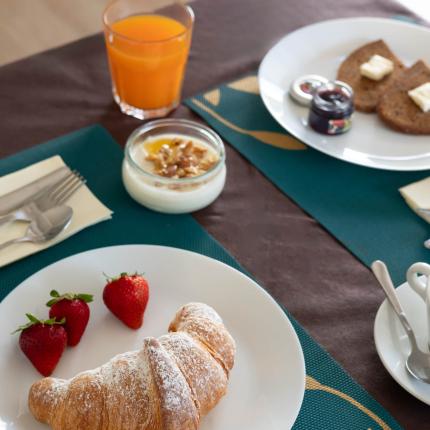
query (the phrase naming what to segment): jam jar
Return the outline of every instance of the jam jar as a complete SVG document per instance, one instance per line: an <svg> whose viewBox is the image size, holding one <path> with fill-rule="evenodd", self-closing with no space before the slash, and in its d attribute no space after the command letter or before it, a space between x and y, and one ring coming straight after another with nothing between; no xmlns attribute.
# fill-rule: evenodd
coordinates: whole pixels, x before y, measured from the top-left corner
<svg viewBox="0 0 430 430"><path fill-rule="evenodd" d="M309 125L317 132L328 135L335 135L347 132L351 126L351 117L354 110L353 97L353 91L350 86L339 81L325 83L317 88L313 96L312 102L309 114Z"/></svg>

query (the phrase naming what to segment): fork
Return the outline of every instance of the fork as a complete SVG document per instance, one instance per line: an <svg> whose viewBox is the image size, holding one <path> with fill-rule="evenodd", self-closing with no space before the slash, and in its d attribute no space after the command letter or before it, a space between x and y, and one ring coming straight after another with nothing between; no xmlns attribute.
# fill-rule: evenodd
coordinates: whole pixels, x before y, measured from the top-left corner
<svg viewBox="0 0 430 430"><path fill-rule="evenodd" d="M12 212L0 218L0 225L14 221L22 221L31 222L39 213L56 206L62 205L87 181L74 169L64 180L35 197L35 199L24 205Z"/></svg>

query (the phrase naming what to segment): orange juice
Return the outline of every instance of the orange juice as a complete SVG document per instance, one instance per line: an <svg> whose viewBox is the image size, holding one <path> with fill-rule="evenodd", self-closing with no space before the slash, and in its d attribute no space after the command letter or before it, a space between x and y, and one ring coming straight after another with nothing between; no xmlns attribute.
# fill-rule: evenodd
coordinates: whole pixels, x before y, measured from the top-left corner
<svg viewBox="0 0 430 430"><path fill-rule="evenodd" d="M181 87L191 39L191 30L175 19L166 16L156 15L135 15L113 22L106 31L106 43L115 97L120 105L125 104L131 107L148 111L166 108L170 109L178 104L180 96Z"/></svg>

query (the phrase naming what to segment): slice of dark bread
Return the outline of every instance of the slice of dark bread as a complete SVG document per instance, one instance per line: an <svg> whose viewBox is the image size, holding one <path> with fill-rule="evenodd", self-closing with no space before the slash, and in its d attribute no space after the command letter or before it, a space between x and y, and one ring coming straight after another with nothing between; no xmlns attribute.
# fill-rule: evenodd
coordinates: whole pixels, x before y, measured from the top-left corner
<svg viewBox="0 0 430 430"><path fill-rule="evenodd" d="M428 82L430 82L430 69L423 60L419 60L411 67L403 72L386 94L382 96L378 105L378 113L381 119L390 127L398 131L410 134L430 134L430 112L423 112L408 95L408 91Z"/></svg>
<svg viewBox="0 0 430 430"><path fill-rule="evenodd" d="M404 71L404 66L400 60L395 56L383 40L377 40L360 47L350 54L342 63L338 71L337 79L347 83L354 89L354 103L356 110L364 112L372 112L376 111L377 105L381 96L385 93L400 72ZM378 82L362 76L360 72L360 65L368 61L374 55L379 55L391 60L394 64L394 71Z"/></svg>

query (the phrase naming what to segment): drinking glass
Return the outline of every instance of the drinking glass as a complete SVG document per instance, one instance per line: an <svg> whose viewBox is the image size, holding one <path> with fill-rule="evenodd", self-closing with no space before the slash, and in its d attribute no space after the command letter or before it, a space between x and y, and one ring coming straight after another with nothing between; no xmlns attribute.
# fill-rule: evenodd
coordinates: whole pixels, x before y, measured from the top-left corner
<svg viewBox="0 0 430 430"><path fill-rule="evenodd" d="M113 97L123 113L142 119L165 116L179 105L181 89L188 57L194 20L194 14L190 7L180 3L175 3L155 12L151 12L149 0L114 0L106 7L103 17L105 39L111 76Z"/></svg>

